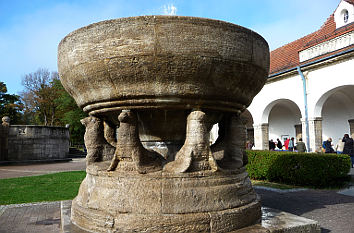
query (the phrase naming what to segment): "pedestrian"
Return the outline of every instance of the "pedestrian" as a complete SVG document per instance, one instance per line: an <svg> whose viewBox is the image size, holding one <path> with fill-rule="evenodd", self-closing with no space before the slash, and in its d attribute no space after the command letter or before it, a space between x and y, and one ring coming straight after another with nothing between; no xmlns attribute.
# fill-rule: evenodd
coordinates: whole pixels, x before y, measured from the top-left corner
<svg viewBox="0 0 354 233"><path fill-rule="evenodd" d="M246 143L246 149L251 150L253 145L251 142L252 141L247 140Z"/></svg>
<svg viewBox="0 0 354 233"><path fill-rule="evenodd" d="M354 142L353 144L353 139L349 137L349 135L348 134L344 134L344 136L342 140L344 143L343 154L346 154L350 156L351 157L352 169L354 166L354 161L353 146Z"/></svg>
<svg viewBox="0 0 354 233"><path fill-rule="evenodd" d="M326 150L326 141L323 141L321 149L321 150L324 154Z"/></svg>
<svg viewBox="0 0 354 233"><path fill-rule="evenodd" d="M294 149L294 137L292 137L289 141L288 145L288 149L289 151L293 151Z"/></svg>
<svg viewBox="0 0 354 233"><path fill-rule="evenodd" d="M342 138L339 138L339 139L335 147L336 151L337 154L341 154L343 153L344 143L342 140Z"/></svg>
<svg viewBox="0 0 354 233"><path fill-rule="evenodd" d="M307 151L305 143L301 140L303 139L301 137L297 143L296 142L296 147L298 152L305 152Z"/></svg>
<svg viewBox="0 0 354 233"><path fill-rule="evenodd" d="M283 144L282 146L282 142L278 139L280 138L277 138L277 148L280 150L282 150Z"/></svg>
<svg viewBox="0 0 354 233"><path fill-rule="evenodd" d="M334 153L334 150L332 146L332 138L328 138L325 142L325 148L324 146L325 150L325 153Z"/></svg>
<svg viewBox="0 0 354 233"><path fill-rule="evenodd" d="M286 138L283 140L285 140L284 143L285 150L288 150L288 147L290 139Z"/></svg>
<svg viewBox="0 0 354 233"><path fill-rule="evenodd" d="M276 146L275 147L275 143L272 138L269 142L269 150L274 151Z"/></svg>

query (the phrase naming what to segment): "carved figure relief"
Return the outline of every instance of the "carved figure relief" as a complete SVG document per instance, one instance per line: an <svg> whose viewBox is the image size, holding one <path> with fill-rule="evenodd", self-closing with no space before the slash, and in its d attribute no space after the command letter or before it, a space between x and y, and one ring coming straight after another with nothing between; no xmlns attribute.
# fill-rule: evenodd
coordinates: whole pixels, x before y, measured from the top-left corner
<svg viewBox="0 0 354 233"><path fill-rule="evenodd" d="M116 145L116 149L114 157L107 171L114 171L117 167L120 162L133 162L137 171L140 173L145 173L162 170L162 161L164 160L162 156L156 152L145 149L141 143L139 138L138 129L137 118L135 113L129 110L124 110L119 114L118 119L120 123L120 127L118 129L118 133Z"/></svg>
<svg viewBox="0 0 354 233"><path fill-rule="evenodd" d="M87 150L87 154L86 159L87 164L90 164L94 162L98 162L102 160L102 154L105 141L104 142L103 126L103 122L102 120L98 118L93 116L90 116L85 118L80 121L86 128L85 132L84 137L85 146Z"/></svg>

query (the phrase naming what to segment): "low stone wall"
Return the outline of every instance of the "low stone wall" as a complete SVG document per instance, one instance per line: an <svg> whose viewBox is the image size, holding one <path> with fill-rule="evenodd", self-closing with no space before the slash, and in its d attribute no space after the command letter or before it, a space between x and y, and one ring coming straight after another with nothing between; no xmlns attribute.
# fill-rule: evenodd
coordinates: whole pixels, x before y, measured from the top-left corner
<svg viewBox="0 0 354 233"><path fill-rule="evenodd" d="M7 160L11 161L32 160L42 160L61 159L66 158L69 152L69 129L64 127L39 126L25 125L10 125L9 129L8 140L8 155Z"/></svg>

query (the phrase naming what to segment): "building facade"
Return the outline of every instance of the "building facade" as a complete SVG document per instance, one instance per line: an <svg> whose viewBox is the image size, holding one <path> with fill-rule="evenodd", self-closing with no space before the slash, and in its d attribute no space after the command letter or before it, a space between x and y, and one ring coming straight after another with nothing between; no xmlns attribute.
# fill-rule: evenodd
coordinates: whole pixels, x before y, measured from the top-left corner
<svg viewBox="0 0 354 233"><path fill-rule="evenodd" d="M332 137L334 144L346 133L354 136L354 4L354 0L341 0L337 8L319 30L295 41L285 45L271 52L270 71L268 81L262 90L254 99L252 103L243 114L250 138L254 138L255 149L268 149L269 140L282 139L292 137L298 139L302 137L310 151L319 151L323 140Z"/></svg>

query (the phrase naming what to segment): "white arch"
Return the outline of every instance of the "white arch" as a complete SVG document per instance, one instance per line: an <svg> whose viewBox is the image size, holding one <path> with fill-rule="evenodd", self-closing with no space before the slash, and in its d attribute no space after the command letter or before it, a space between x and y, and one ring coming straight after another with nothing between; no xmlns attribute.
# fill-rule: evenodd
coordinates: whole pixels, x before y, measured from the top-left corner
<svg viewBox="0 0 354 233"><path fill-rule="evenodd" d="M262 124L264 123L268 123L269 119L269 116L271 111L275 105L280 104L286 104L288 105L290 110L294 113L295 113L299 112L301 116L303 115L302 112L298 106L295 102L289 99L277 99L268 104L264 110L262 115L261 120Z"/></svg>
<svg viewBox="0 0 354 233"><path fill-rule="evenodd" d="M352 107L348 105L350 102L354 103L354 94L350 94L350 93L354 93L354 85L342 85L344 86L339 86L328 91L323 94L317 101L314 108L314 117L320 117L322 116L322 112L323 106L330 96L336 93L340 95L342 100L345 100L341 103L344 104L347 109L349 109ZM352 89L353 91L349 92L351 91L344 91L348 89ZM353 117L354 119L354 111L352 114L351 112L351 117Z"/></svg>

